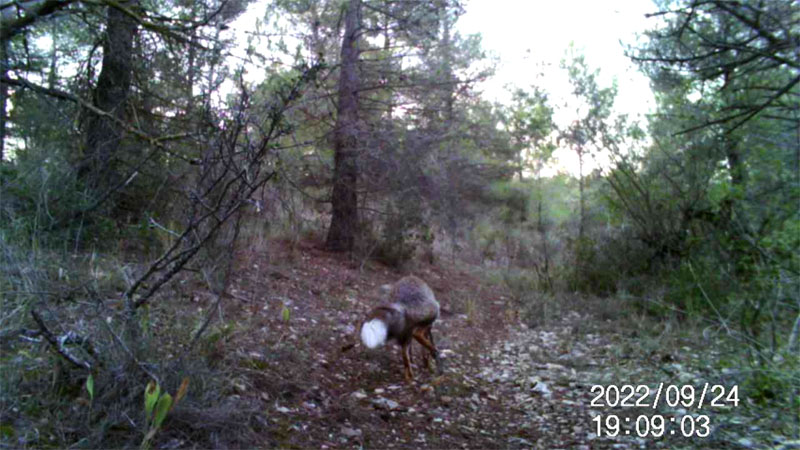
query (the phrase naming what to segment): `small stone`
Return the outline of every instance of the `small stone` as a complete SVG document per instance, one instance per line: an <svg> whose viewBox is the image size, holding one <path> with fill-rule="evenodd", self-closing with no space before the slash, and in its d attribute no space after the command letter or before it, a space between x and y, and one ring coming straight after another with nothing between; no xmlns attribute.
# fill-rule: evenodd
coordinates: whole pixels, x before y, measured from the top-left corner
<svg viewBox="0 0 800 450"><path fill-rule="evenodd" d="M240 394L246 393L248 390L246 386L245 386L243 382L236 380L232 383L235 391Z"/></svg>
<svg viewBox="0 0 800 450"><path fill-rule="evenodd" d="M392 400L381 397L374 399L371 402L376 409L382 409L390 411L395 410L399 408L399 404Z"/></svg>
<svg viewBox="0 0 800 450"><path fill-rule="evenodd" d="M360 429L356 429L342 426L341 429L341 434L349 438L358 437L362 435L362 431Z"/></svg>
<svg viewBox="0 0 800 450"><path fill-rule="evenodd" d="M351 394L351 397L355 398L356 400L360 400L364 399L368 397L367 394L360 390L358 391L356 391Z"/></svg>
<svg viewBox="0 0 800 450"><path fill-rule="evenodd" d="M534 386L532 390L539 393L546 398L548 398L551 396L551 392L547 385L543 382L539 382Z"/></svg>

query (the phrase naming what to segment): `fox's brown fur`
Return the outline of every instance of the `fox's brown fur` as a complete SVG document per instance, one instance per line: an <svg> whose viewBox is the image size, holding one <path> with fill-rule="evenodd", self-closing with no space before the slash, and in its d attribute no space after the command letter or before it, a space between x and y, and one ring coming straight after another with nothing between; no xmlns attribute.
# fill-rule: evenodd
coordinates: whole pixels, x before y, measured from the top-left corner
<svg viewBox="0 0 800 450"><path fill-rule="evenodd" d="M438 318L440 308L432 290L423 280L414 276L407 276L396 282L390 293L388 302L373 309L359 327L359 333L364 341L363 327L376 319L385 324L386 332L385 341L395 339L401 347L404 366L404 376L407 381L412 380L414 376L411 367L410 347L413 340L417 340L436 360L437 369L441 370L439 354L434 342L431 330L434 323ZM424 365L428 366L428 356L426 352L423 357Z"/></svg>

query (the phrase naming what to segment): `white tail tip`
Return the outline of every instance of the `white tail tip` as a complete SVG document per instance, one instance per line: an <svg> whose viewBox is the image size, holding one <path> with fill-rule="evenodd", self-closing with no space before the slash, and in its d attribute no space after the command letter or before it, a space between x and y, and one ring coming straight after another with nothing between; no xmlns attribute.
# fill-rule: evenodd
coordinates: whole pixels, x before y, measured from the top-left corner
<svg viewBox="0 0 800 450"><path fill-rule="evenodd" d="M381 345L386 341L387 333L387 326L381 319L373 319L370 321L363 324L361 331L361 340L368 348L372 349Z"/></svg>

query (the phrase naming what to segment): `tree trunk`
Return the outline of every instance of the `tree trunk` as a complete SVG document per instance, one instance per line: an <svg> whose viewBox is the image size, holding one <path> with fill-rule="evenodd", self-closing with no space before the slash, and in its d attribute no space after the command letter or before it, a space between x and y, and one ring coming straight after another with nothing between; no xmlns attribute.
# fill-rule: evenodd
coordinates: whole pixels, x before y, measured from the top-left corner
<svg viewBox="0 0 800 450"><path fill-rule="evenodd" d="M185 85L186 92L185 94L187 103L185 109L187 117L191 117L194 109L194 94L195 74L197 70L195 66L197 41L197 35L196 30L192 30L190 37L190 43L188 47L188 61L186 87Z"/></svg>
<svg viewBox="0 0 800 450"><path fill-rule="evenodd" d="M6 123L7 121L6 110L8 94L8 86L6 83L0 82L0 164L4 159L4 148L6 136ZM0 39L0 79L7 77L8 65L8 49L9 47L7 39Z"/></svg>
<svg viewBox="0 0 800 450"><path fill-rule="evenodd" d="M85 160L78 174L94 188L107 188L115 178L114 161L123 133L114 119L121 120L125 118L125 109L132 79L133 55L133 40L138 26L135 20L119 10L109 6L107 10L107 24L103 47L103 61L93 99L94 105L111 116L92 114L88 122ZM128 0L120 2L122 6L132 10L137 10L139 0Z"/></svg>
<svg viewBox="0 0 800 450"><path fill-rule="evenodd" d="M56 89L57 77L56 75L58 59L57 58L57 46L59 30L58 27L58 21L52 21L51 27L52 39L50 59L50 64L48 76L48 87L51 89Z"/></svg>
<svg viewBox="0 0 800 450"><path fill-rule="evenodd" d="M578 238L581 243L584 237L585 231L585 183L583 169L583 149L579 148L577 153L579 160L579 227Z"/></svg>
<svg viewBox="0 0 800 450"><path fill-rule="evenodd" d="M725 220L730 223L733 220L739 220L739 225L745 228L749 225L746 218L741 216L742 212L740 204L746 193L748 178L747 169L741 153L738 147L738 141L732 136L727 134L723 137L725 152L730 174L731 182L734 192L728 195L725 200L727 210Z"/></svg>
<svg viewBox="0 0 800 450"><path fill-rule="evenodd" d="M553 283L550 274L550 259L548 243L547 229L543 215L543 190L541 180L537 171L536 177L537 187L537 228L541 241L541 253L543 257L543 264L542 273L548 292L553 292Z"/></svg>
<svg viewBox="0 0 800 450"><path fill-rule="evenodd" d="M359 133L358 110L358 89L360 85L358 69L359 56L358 39L358 29L360 25L360 0L349 0L345 20L345 31L342 43L341 56L341 71L339 83L337 118L334 134L334 173L332 199L332 216L326 243L327 249L335 251L349 251L353 249L358 228L357 187L358 169L357 160Z"/></svg>
<svg viewBox="0 0 800 450"><path fill-rule="evenodd" d="M452 42L451 31L454 21L450 15L446 2L441 2L439 5L443 15L443 32L441 42L443 50L442 73L445 78L444 100L445 112L444 117L447 129L451 127L454 117L454 111L456 80L452 70L454 65L452 51L453 47Z"/></svg>

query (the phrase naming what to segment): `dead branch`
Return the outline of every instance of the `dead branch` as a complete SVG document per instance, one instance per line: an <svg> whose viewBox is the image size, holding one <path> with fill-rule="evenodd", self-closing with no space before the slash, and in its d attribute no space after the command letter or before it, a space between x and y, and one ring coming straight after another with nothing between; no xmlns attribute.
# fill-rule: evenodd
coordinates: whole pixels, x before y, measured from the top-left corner
<svg viewBox="0 0 800 450"><path fill-rule="evenodd" d="M89 370L92 370L93 366L90 362L79 358L75 356L65 347L68 342L74 342L75 336L70 333L64 335L58 338L52 333L46 325L41 317L36 310L31 310L31 314L34 320L40 328L42 334L53 349L66 360L77 367Z"/></svg>

